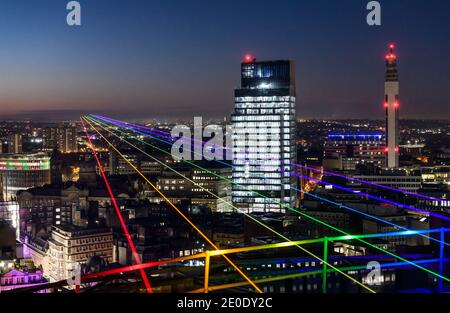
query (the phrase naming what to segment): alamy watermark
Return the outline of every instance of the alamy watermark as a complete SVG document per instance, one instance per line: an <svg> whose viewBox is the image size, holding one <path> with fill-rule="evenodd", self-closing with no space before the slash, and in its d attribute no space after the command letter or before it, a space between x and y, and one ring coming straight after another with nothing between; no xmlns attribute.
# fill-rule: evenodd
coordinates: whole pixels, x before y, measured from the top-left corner
<svg viewBox="0 0 450 313"><path fill-rule="evenodd" d="M371 1L367 4L366 8L369 12L366 19L368 25L371 26L381 26L381 5L379 1Z"/></svg>
<svg viewBox="0 0 450 313"><path fill-rule="evenodd" d="M202 160L203 158L209 161L216 160L232 160L232 155L231 151L232 143L232 136L233 130L231 125L226 125L225 128L223 126L214 124L203 127L202 117L194 117L194 128L192 134L190 127L185 125L176 125L171 132L171 137L175 140L171 150L172 157L176 160ZM204 138L208 138L208 140L204 142Z"/></svg>
<svg viewBox="0 0 450 313"><path fill-rule="evenodd" d="M81 26L81 5L79 1L69 1L66 6L66 9L69 11L66 18L66 21L69 26ZM366 6L366 8L369 12L366 17L366 21L369 26L381 26L381 5L379 1L369 1Z"/></svg>
<svg viewBox="0 0 450 313"><path fill-rule="evenodd" d="M381 285L382 281L382 279L381 266L379 262L375 261L372 261L367 264L367 269L370 270L370 271L366 278L366 284L370 286L377 286Z"/></svg>
<svg viewBox="0 0 450 313"><path fill-rule="evenodd" d="M213 124L204 126L202 117L194 117L194 126L192 132L190 127L186 125L178 125L174 126L171 132L171 137L174 142L171 149L171 154L174 160L206 160L210 161L217 160L232 160L236 158L234 152L239 153L239 159L248 159L249 154L258 154L260 159L271 160L274 156L269 153L263 154L258 152L271 145L270 143L280 141L280 127L272 127L263 123L251 127L251 131L246 130L242 127L229 125L224 126ZM237 146L237 151L233 148Z"/></svg>
<svg viewBox="0 0 450 313"><path fill-rule="evenodd" d="M77 1L69 1L66 6L66 9L69 11L66 18L67 25L72 26L81 26L81 4Z"/></svg>

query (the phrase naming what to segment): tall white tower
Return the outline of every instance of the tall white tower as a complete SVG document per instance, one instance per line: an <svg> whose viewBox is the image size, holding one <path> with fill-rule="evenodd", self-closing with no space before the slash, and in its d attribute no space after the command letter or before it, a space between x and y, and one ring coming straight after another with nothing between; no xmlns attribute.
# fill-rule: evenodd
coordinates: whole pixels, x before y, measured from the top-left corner
<svg viewBox="0 0 450 313"><path fill-rule="evenodd" d="M387 168L397 168L399 165L399 119L399 82L397 64L397 57L394 51L395 46L392 43L389 47L389 52L386 56L386 69L385 92L385 99L386 123L386 137L387 145L386 149L387 157Z"/></svg>

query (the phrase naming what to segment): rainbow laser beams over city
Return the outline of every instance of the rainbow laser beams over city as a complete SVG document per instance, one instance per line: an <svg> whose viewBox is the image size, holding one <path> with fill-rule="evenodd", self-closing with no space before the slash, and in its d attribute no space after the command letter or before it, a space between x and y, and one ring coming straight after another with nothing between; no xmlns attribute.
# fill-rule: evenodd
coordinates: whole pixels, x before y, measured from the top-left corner
<svg viewBox="0 0 450 313"><path fill-rule="evenodd" d="M399 225L386 220L350 207L327 199L319 196L315 194L299 189L295 187L290 187L293 189L313 197L320 200L339 207L346 210L350 211L354 213L362 215L381 222L395 227L401 229L408 230L408 228ZM141 134L148 136L156 140L167 144L171 144L171 142L154 137L156 136L162 137L161 135L151 134L147 131L148 132L135 131ZM429 214L439 218L442 215L414 208L416 212L418 210L424 212L428 215ZM441 240L431 237L424 235L420 235L426 238L436 242L442 243ZM213 160L227 166L234 167L230 164L219 160ZM126 123L125 129L128 129L130 124L131 123ZM149 156L147 153L134 146L134 148L138 149L145 154ZM171 137L163 136L170 140L174 140ZM298 174L291 172L287 172L293 175L298 175ZM134 139L141 140L141 138L134 137ZM161 152L167 153L166 151L159 149ZM443 244L448 246L449 244L444 242ZM195 154L197 152L191 151ZM353 190L348 192L354 192ZM359 196L361 194L358 192ZM190 151L192 150L186 149ZM143 143L147 144L146 142Z"/></svg>
<svg viewBox="0 0 450 313"><path fill-rule="evenodd" d="M183 217L208 243L217 250L220 248L212 242L184 213L169 199L149 180L139 170L111 143L99 132L98 132L96 128L92 126L92 124L88 122L95 131L124 159L137 173L139 173L154 190L159 193L170 206L175 209L177 213ZM262 293L262 290L257 286L253 282L242 270L238 267L225 255L222 255L238 273L254 287L257 292Z"/></svg>
<svg viewBox="0 0 450 313"><path fill-rule="evenodd" d="M412 262L404 259L390 252L376 246L364 240L360 239L356 239L374 248L382 251L386 253L399 258L399 259L409 263L427 272L445 280L448 281L448 278L443 277L443 276L423 267ZM330 228L346 235L351 235L339 229L321 221L317 219L311 217L304 213L290 207L285 207L291 210L292 210L305 217L313 220L320 224L321 224Z"/></svg>
<svg viewBox="0 0 450 313"><path fill-rule="evenodd" d="M99 278L135 271L147 269L168 264L185 262L189 260L205 258L205 268L209 268L206 263L210 261L210 257L254 251L278 249L310 244L321 243L326 247L329 242L342 241L350 241L359 238L375 238L386 237L413 236L422 233L444 233L450 231L450 229L436 229L434 230L412 231L397 232L378 234L363 234L348 236L342 236L326 237L315 239L286 242L237 248L218 250L210 250L200 253L168 260L150 262L137 265L127 266L101 272L87 274L81 277L82 282L94 281ZM367 270L367 266L356 266L328 269L328 263L322 263L322 270L309 270L287 275L281 275L253 281L256 283L261 284L269 282L294 278L310 275L323 275L325 286L327 273L339 271L342 272L346 271L363 270ZM214 291L249 285L249 281L213 286L209 286L209 282L210 276L205 274L205 287L191 292L201 292ZM442 256L436 259L419 260L415 261L418 264L446 263L450 261ZM379 264L383 268L410 266L412 265L407 262L392 262ZM48 288L51 286L57 286L65 285L67 281L62 281L56 283L38 286L36 290ZM375 259L380 259L384 256L371 256Z"/></svg>
<svg viewBox="0 0 450 313"><path fill-rule="evenodd" d="M121 226L125 234L127 240L132 252L134 258L137 264L142 264L141 259L137 251L123 217L115 198L100 161L94 146L91 141L90 136L87 129L84 124L82 118L81 121L85 130L87 138L98 167L100 171L112 203L113 205ZM152 293L153 291L149 280L145 272L141 269L140 271L144 284L146 288L147 292Z"/></svg>
<svg viewBox="0 0 450 313"><path fill-rule="evenodd" d="M368 185L401 193L407 194L412 196L435 201L440 201L441 199L413 192L371 182L345 175L328 171L320 170L313 167L303 165L295 163L292 164L297 167L307 169L319 173L323 173L329 175L343 178L352 181L360 182L360 183ZM147 127L117 120L97 115L92 115L93 117L107 121L117 125L120 125L126 128L132 128L133 130L146 135L153 135L158 136L169 139L171 142L176 140L172 137L171 137L169 132L166 132L152 128ZM196 146L200 147L206 142L195 138L194 137L192 146ZM223 149L227 152L227 147L222 146L216 148ZM214 161L224 164L229 165L228 163L221 162L219 159ZM358 136L366 137L369 135L355 135ZM378 138L381 135L371 135ZM336 135L334 136L341 137L345 135ZM199 145L195 145L195 141L199 143ZM245 153L252 154L251 152L247 152ZM420 210L415 208L413 209ZM194 150L194 154L196 153Z"/></svg>
<svg viewBox="0 0 450 313"><path fill-rule="evenodd" d="M254 217L250 215L236 207L231 203L221 199L221 201L229 205L235 209L239 212L245 214L245 216L249 218L265 228L269 230L278 236L288 241L290 241L288 238L275 231L274 229L269 227ZM131 142L126 141L127 143L159 163L165 167L170 169L182 177L190 181L195 184L196 183L185 176L170 167L162 162L153 157L141 149L135 146ZM327 263L318 256L298 245L297 247L308 254L322 262ZM334 269L341 274L352 280L358 284L361 284L353 278L335 268L333 265L329 264L327 265ZM206 191L203 187L199 186L199 187L220 200L220 197L216 195L209 191ZM101 125L99 126L104 128ZM364 285L361 286L365 287Z"/></svg>

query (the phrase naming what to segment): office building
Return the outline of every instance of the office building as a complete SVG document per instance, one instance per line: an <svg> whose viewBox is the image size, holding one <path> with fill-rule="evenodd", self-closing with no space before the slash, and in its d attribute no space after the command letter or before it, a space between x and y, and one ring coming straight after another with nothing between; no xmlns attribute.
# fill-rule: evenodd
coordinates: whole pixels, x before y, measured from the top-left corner
<svg viewBox="0 0 450 313"><path fill-rule="evenodd" d="M15 133L17 134L10 134L8 137L7 145L8 147L8 153L11 154L19 154L23 152L22 145L22 136L23 135Z"/></svg>
<svg viewBox="0 0 450 313"><path fill-rule="evenodd" d="M140 169L140 159L141 155L130 150L122 151L123 155L125 156L126 160L121 156L113 149L109 149L109 163L110 175L133 175L136 173L134 168L126 161L129 161L136 168Z"/></svg>
<svg viewBox="0 0 450 313"><path fill-rule="evenodd" d="M373 133L365 132L367 133L339 134L329 134L324 146L324 155L323 164L325 169L330 170L354 171L359 164L372 164L379 167L385 167L386 161L384 150L385 143L383 134L373 132Z"/></svg>
<svg viewBox="0 0 450 313"><path fill-rule="evenodd" d="M9 201L14 200L18 191L38 186L42 186L50 183L51 176L50 165L50 157L45 154L4 154L0 156L0 178L2 178L2 184L1 182L3 201Z"/></svg>
<svg viewBox="0 0 450 313"><path fill-rule="evenodd" d="M289 174L296 157L295 136L295 111L296 102L295 69L293 61L272 61L258 62L250 56L246 56L244 61L241 65L241 87L235 90L235 108L232 116L233 136L233 169L232 178L235 183L232 188L232 200L236 206L249 212L286 212L286 206L294 206L296 201L296 192L290 187L296 184L295 176ZM257 194L249 190L259 192Z"/></svg>
<svg viewBox="0 0 450 313"><path fill-rule="evenodd" d="M52 228L51 237L48 242L49 246L47 253L49 257L49 273L44 273L49 278L50 282L54 282L66 279L70 277L75 263L82 265L86 263L91 258L95 256L99 257L109 263L113 262L113 238L111 229L101 228L84 229L71 226L56 226Z"/></svg>
<svg viewBox="0 0 450 313"><path fill-rule="evenodd" d="M381 185L402 190L409 192L418 192L422 185L422 181L420 176L413 174L407 174L399 172L387 173L388 172L377 175L373 175L369 176L365 175L356 175L355 178L372 183ZM361 184L357 182L352 182L349 186L355 187Z"/></svg>
<svg viewBox="0 0 450 313"><path fill-rule="evenodd" d="M43 130L43 148L49 150L58 149L60 152L65 153L78 152L77 141L77 128L70 126L62 126L60 127L48 127Z"/></svg>

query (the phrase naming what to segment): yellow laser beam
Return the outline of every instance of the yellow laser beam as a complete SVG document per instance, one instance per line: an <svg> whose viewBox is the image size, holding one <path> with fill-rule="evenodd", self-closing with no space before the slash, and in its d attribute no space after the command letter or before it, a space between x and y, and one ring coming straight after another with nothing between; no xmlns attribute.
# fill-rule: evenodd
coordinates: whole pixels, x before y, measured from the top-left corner
<svg viewBox="0 0 450 313"><path fill-rule="evenodd" d="M173 202L169 199L137 168L106 138L86 119L85 120L102 138L112 148L147 182L163 199L169 203L171 207L172 207L202 236L216 251L221 249L213 243L185 214L173 204ZM245 280L249 282L252 287L259 293L264 293L243 271L237 266L225 255L222 255L225 259Z"/></svg>
<svg viewBox="0 0 450 313"><path fill-rule="evenodd" d="M281 238L287 241L292 243L293 241L268 226L244 211L239 209L231 203L219 197L213 193L201 186L200 185L174 169L155 158L123 138L108 130L99 123L99 122L92 119L92 121L98 125L104 130L122 140L131 146L140 151L154 160L165 167L168 168L182 177L186 179L200 188L206 192L210 194L231 207L232 207L265 228L269 230ZM320 257L311 252L298 244L295 244L296 247L325 264L339 273L372 293L376 293L373 289L363 284L351 276L328 263ZM142 141L143 143L147 144L146 142Z"/></svg>

